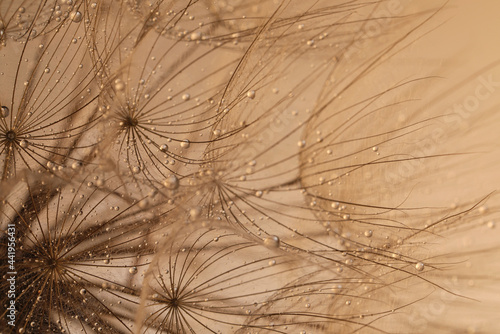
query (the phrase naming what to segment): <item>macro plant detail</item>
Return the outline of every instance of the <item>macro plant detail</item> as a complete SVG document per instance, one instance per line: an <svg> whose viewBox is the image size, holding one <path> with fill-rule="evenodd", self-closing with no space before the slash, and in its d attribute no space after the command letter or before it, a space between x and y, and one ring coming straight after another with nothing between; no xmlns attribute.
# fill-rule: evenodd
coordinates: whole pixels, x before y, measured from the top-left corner
<svg viewBox="0 0 500 334"><path fill-rule="evenodd" d="M498 56L461 8L489 22L489 12L460 0L444 2L400 0L366 1L361 0L307 1L105 0L1 1L0 7L0 211L2 262L0 333L450 333L495 333L498 329L498 233L495 227L499 207L495 167L498 163ZM476 50L466 50L467 41L476 38ZM473 38L459 38L469 29ZM499 6L484 0L487 8Z"/></svg>
<svg viewBox="0 0 500 334"><path fill-rule="evenodd" d="M94 78L95 67L86 51L84 19L84 4L77 2L70 6L66 5L53 7L47 2L38 3L34 1L16 8L16 14L12 13L14 3L2 3L2 20L7 28L3 29L6 41L1 48L2 58L18 59L14 62L2 63L2 109L1 130L2 180L15 176L17 171L23 169L36 170L42 168L50 169L77 166L88 160L88 156L95 142L85 139L96 124L98 118L93 110L95 101L99 94ZM11 25L23 31L11 35L8 30ZM89 22L92 17L85 17Z"/></svg>

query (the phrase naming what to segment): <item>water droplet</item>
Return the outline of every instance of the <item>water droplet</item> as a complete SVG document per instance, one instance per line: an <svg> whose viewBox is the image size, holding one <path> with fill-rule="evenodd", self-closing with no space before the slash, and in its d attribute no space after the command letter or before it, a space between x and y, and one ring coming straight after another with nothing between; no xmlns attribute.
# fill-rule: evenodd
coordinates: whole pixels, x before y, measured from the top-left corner
<svg viewBox="0 0 500 334"><path fill-rule="evenodd" d="M29 142L23 139L23 140L20 141L19 145L23 148L28 148L29 146Z"/></svg>
<svg viewBox="0 0 500 334"><path fill-rule="evenodd" d="M298 142L297 145L301 148L305 147L306 143L306 141L304 140L302 140Z"/></svg>
<svg viewBox="0 0 500 334"><path fill-rule="evenodd" d="M276 261L274 260L270 260L268 263L269 266L274 266L276 263Z"/></svg>
<svg viewBox="0 0 500 334"><path fill-rule="evenodd" d="M182 95L182 99L185 101L188 101L190 98L190 94L186 93Z"/></svg>
<svg viewBox="0 0 500 334"><path fill-rule="evenodd" d="M187 140L183 140L180 144L181 147L184 148L189 148L190 146L190 141L186 139Z"/></svg>
<svg viewBox="0 0 500 334"><path fill-rule="evenodd" d="M86 289L81 289L80 292L81 295L85 295L87 293Z"/></svg>
<svg viewBox="0 0 500 334"><path fill-rule="evenodd" d="M261 196L262 198L263 192L259 190L260 191L256 191L255 196L260 198Z"/></svg>
<svg viewBox="0 0 500 334"><path fill-rule="evenodd" d="M370 237L371 237L373 233L372 230L366 230L364 233L365 236L369 238Z"/></svg>
<svg viewBox="0 0 500 334"><path fill-rule="evenodd" d="M129 273L132 274L136 274L138 271L137 267L132 267L130 268L129 269Z"/></svg>
<svg viewBox="0 0 500 334"><path fill-rule="evenodd" d="M255 94L256 95L254 90L251 90L246 93L246 94L248 98L253 99L255 98Z"/></svg>
<svg viewBox="0 0 500 334"><path fill-rule="evenodd" d="M197 31L199 32L195 32L191 33L190 38L190 39L195 41L196 40L202 39L201 38L201 32Z"/></svg>
<svg viewBox="0 0 500 334"><path fill-rule="evenodd" d="M177 189L179 186L179 182L178 178L174 175L169 175L163 182L164 186L168 189L173 190Z"/></svg>
<svg viewBox="0 0 500 334"><path fill-rule="evenodd" d="M138 204L138 206L142 209L147 208L149 205L149 201L146 197L145 199L140 200Z"/></svg>
<svg viewBox="0 0 500 334"><path fill-rule="evenodd" d="M160 147L160 151L165 152L169 151L168 150L168 145L164 144L163 143Z"/></svg>
<svg viewBox="0 0 500 334"><path fill-rule="evenodd" d="M264 244L270 247L273 247L278 248L280 245L280 240L278 236L272 236L264 239Z"/></svg>
<svg viewBox="0 0 500 334"><path fill-rule="evenodd" d="M123 91L125 87L125 83L120 79L116 79L114 82L114 86L116 91Z"/></svg>
<svg viewBox="0 0 500 334"><path fill-rule="evenodd" d="M415 267L417 271L423 271L424 269L424 264L421 262L417 262L419 263L416 263Z"/></svg>
<svg viewBox="0 0 500 334"><path fill-rule="evenodd" d="M201 209L200 207L196 207L191 209L190 208L189 214L190 216L190 220L194 221L194 220L198 219L201 214Z"/></svg>
<svg viewBox="0 0 500 334"><path fill-rule="evenodd" d="M0 117L5 118L9 116L10 115L10 111L8 107L4 106L1 106L0 115Z"/></svg>
<svg viewBox="0 0 500 334"><path fill-rule="evenodd" d="M132 173L134 174L138 174L140 172L140 168L138 166L134 166L132 169Z"/></svg>
<svg viewBox="0 0 500 334"><path fill-rule="evenodd" d="M82 13L78 11L74 11L70 13L70 18L72 21L77 23L81 21L83 17Z"/></svg>
<svg viewBox="0 0 500 334"><path fill-rule="evenodd" d="M81 167L82 165L82 163L78 161L74 162L73 162L71 166L72 169L77 169Z"/></svg>

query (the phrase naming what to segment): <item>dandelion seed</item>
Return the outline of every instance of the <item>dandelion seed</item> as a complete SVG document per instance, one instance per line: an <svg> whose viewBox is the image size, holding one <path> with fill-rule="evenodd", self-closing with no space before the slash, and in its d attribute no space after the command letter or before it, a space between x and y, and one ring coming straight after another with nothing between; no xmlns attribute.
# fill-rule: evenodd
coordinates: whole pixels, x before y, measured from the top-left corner
<svg viewBox="0 0 500 334"><path fill-rule="evenodd" d="M494 228L499 206L495 180L497 131L496 96L497 63L490 45L455 48L453 35L441 35L441 22L448 22L453 5L438 9L433 1L393 4L384 1L318 2L305 6L298 1L216 2L190 1L64 1L23 1L22 7L0 4L0 57L4 63L0 73L0 209L2 226L15 225L17 233L18 311L18 332L225 332L331 333L336 332L453 332L468 327L480 332L497 332L496 311L495 286L497 237ZM477 34L481 26L464 21L478 10L461 17L458 37ZM9 304L7 282L0 284L2 304ZM439 37L445 42L443 50L425 44ZM470 326L464 314L470 314L480 325ZM414 59L421 59L418 73L413 71ZM470 72L466 64L486 65ZM467 298L482 300L481 306L472 305ZM8 236L0 240L7 254ZM442 298L450 308L441 311ZM447 64L464 64L457 70Z"/></svg>

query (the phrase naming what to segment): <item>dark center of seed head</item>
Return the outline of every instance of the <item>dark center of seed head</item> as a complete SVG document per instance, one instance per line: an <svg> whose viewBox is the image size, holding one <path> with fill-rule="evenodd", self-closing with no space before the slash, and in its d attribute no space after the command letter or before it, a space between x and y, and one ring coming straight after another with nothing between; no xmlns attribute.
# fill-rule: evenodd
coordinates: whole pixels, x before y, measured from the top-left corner
<svg viewBox="0 0 500 334"><path fill-rule="evenodd" d="M171 307L175 307L174 308L178 307L180 303L177 297L175 297L171 299L170 302Z"/></svg>
<svg viewBox="0 0 500 334"><path fill-rule="evenodd" d="M124 122L124 126L129 127L133 127L137 126L138 122L137 118L131 117L127 117Z"/></svg>
<svg viewBox="0 0 500 334"><path fill-rule="evenodd" d="M6 132L6 137L8 141L14 141L16 138L16 132L12 130L10 130Z"/></svg>

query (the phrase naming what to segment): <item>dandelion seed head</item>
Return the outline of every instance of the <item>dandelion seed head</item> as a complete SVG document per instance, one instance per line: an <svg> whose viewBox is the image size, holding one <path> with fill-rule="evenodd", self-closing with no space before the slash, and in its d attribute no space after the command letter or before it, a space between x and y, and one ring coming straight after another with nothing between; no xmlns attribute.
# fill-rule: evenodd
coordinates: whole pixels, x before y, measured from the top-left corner
<svg viewBox="0 0 500 334"><path fill-rule="evenodd" d="M451 331L462 328L466 320L453 322L450 315L475 314L479 320L488 319L488 307L475 311L463 300L439 315L426 307L444 295L474 297L494 284L492 268L495 230L483 236L481 245L470 238L481 229L495 227L497 195L482 198L458 192L447 203L455 180L481 194L495 182L477 182L482 176L475 172L460 173L462 167L484 171L495 164L474 156L474 169L457 154L477 130L455 124L496 124L487 109L495 105L495 98L481 100L480 111L466 117L445 105L449 99L472 101L475 92L492 93L483 86L465 93L471 77L483 79L496 89L496 66L485 67L458 83L445 57L430 51L420 57L421 44L446 20L451 5L437 10L422 1L409 7L405 0L398 6L384 2L317 2L310 4L269 1L246 2L154 1L99 1L64 0L56 3L27 1L19 6L0 6L0 57L3 61L0 117L1 225L15 224L17 230L19 287L24 293L16 297L21 332L71 332L75 330L107 332L252 332L273 330L293 333ZM418 73L411 74L408 59L417 59L421 59ZM465 276L473 267L482 280ZM435 86L433 74L447 78ZM4 281L2 304L8 303ZM494 332L492 326L477 331Z"/></svg>
<svg viewBox="0 0 500 334"><path fill-rule="evenodd" d="M17 135L15 131L11 130L10 130L5 133L5 138L6 138L8 142L14 142L17 137Z"/></svg>

